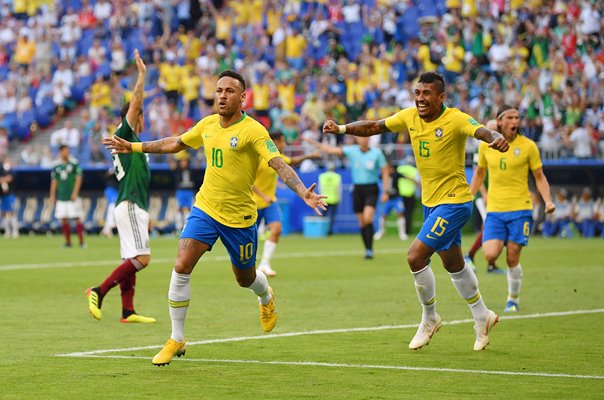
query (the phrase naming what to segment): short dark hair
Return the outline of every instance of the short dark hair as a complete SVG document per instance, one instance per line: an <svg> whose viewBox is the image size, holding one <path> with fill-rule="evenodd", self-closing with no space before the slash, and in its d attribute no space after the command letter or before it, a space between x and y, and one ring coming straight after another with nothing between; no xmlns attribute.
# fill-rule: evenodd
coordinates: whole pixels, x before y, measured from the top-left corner
<svg viewBox="0 0 604 400"><path fill-rule="evenodd" d="M65 148L69 148L69 146L65 144L61 144L58 149L60 151L64 149Z"/></svg>
<svg viewBox="0 0 604 400"><path fill-rule="evenodd" d="M129 110L130 104L130 102L126 102L121 108L120 111L120 115L122 121L126 116ZM143 112L141 108L139 115ZM138 118L138 115L137 116Z"/></svg>
<svg viewBox="0 0 604 400"><path fill-rule="evenodd" d="M418 82L423 83L436 83L436 87L439 91L439 93L441 93L445 91L445 82L443 77L439 74L435 72L427 72L420 75Z"/></svg>
<svg viewBox="0 0 604 400"><path fill-rule="evenodd" d="M130 104L130 102L127 102L121 107L120 112L120 116L122 120L125 118L128 112Z"/></svg>
<svg viewBox="0 0 604 400"><path fill-rule="evenodd" d="M282 138L283 137L284 137L283 133L280 131L274 131L269 134L270 138L274 141Z"/></svg>
<svg viewBox="0 0 604 400"><path fill-rule="evenodd" d="M235 71L230 69L228 69L219 74L218 80L219 79L223 77L229 77L233 78L237 80L241 83L242 86L244 91L246 90L246 85L245 80L242 75Z"/></svg>

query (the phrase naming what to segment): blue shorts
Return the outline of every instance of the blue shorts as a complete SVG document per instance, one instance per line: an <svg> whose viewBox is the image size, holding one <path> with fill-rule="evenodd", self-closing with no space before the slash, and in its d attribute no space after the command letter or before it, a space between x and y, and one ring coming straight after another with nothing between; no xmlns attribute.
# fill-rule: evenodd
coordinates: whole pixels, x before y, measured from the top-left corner
<svg viewBox="0 0 604 400"><path fill-rule="evenodd" d="M527 246L530 233L533 225L532 210L520 210L522 211L502 212L488 212L484 225L483 238L483 242L490 240L500 240L507 244L508 240L523 246Z"/></svg>
<svg viewBox="0 0 604 400"><path fill-rule="evenodd" d="M423 206L424 218L424 222L417 238L429 247L438 252L447 250L454 244L461 246L461 231L463 227L470 218L473 206L471 201L466 203L456 204L445 204L432 207Z"/></svg>
<svg viewBox="0 0 604 400"><path fill-rule="evenodd" d="M0 210L3 212L13 212L14 210L15 195L13 194L7 194L0 196Z"/></svg>
<svg viewBox="0 0 604 400"><path fill-rule="evenodd" d="M195 197L193 191L189 189L177 189L176 192L175 196L178 204L178 208L180 209L184 208L191 209L193 206Z"/></svg>
<svg viewBox="0 0 604 400"><path fill-rule="evenodd" d="M104 191L104 195L108 204L111 204L116 202L118 197L118 189L114 187L110 186L107 186Z"/></svg>
<svg viewBox="0 0 604 400"><path fill-rule="evenodd" d="M262 219L264 219L265 224L268 225L274 222L281 222L281 211L278 203L274 202L270 205L262 209L258 209L258 218L256 222L257 227L260 224Z"/></svg>
<svg viewBox="0 0 604 400"><path fill-rule="evenodd" d="M255 224L247 228L234 228L223 225L214 219L197 207L193 207L180 236L181 239L186 238L190 238L205 243L210 246L210 250L219 237L226 248L232 263L237 269L247 269L255 266L257 247L257 229Z"/></svg>
<svg viewBox="0 0 604 400"><path fill-rule="evenodd" d="M391 199L384 203L382 216L383 215L385 216L389 215L392 211L394 211L399 214L403 213L405 209L404 204L401 198L396 198L398 199Z"/></svg>

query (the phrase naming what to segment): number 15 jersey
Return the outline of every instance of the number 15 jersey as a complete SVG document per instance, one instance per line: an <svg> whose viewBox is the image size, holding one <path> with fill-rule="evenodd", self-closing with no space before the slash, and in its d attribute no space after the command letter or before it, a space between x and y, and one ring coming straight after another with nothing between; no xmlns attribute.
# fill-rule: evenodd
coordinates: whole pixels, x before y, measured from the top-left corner
<svg viewBox="0 0 604 400"><path fill-rule="evenodd" d="M455 108L448 108L443 106L443 111L435 121L427 122L420 118L416 107L404 109L385 120L386 127L393 132L408 131L421 180L422 190L422 204L428 207L434 207L441 204L459 204L473 200L465 174L465 150L466 140L468 136L474 137L476 130L483 126L468 115Z"/></svg>
<svg viewBox="0 0 604 400"><path fill-rule="evenodd" d="M207 162L203 183L196 196L195 207L199 208L217 221L224 225L235 228L244 228L252 226L257 218L257 207L252 195L252 188L261 160L269 161L280 154L265 128L259 123L244 113L239 121L227 128L223 128L220 124L220 118L218 114L213 114L202 119L189 131L181 136L181 140L188 146L196 149L203 146Z"/></svg>

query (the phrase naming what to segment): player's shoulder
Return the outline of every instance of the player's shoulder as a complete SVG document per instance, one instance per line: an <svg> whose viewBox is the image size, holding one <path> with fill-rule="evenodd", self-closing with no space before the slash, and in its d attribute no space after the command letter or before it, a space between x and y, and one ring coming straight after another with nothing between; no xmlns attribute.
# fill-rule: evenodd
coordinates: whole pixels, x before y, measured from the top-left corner
<svg viewBox="0 0 604 400"><path fill-rule="evenodd" d="M518 135L517 138L521 144L527 147L532 147L537 148L537 144L531 139L523 135Z"/></svg>
<svg viewBox="0 0 604 400"><path fill-rule="evenodd" d="M245 126L246 131L248 131L255 134L264 134L268 135L268 132L266 128L259 122L253 118L246 114L241 121L242 126Z"/></svg>

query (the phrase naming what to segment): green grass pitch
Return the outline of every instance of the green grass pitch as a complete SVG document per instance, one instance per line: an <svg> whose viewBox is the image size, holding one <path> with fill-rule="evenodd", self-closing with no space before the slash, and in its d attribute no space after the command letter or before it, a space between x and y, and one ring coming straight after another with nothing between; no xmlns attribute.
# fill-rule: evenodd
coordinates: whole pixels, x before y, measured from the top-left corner
<svg viewBox="0 0 604 400"><path fill-rule="evenodd" d="M171 335L166 295L178 239L152 238L152 264L138 275L135 303L138 312L158 318L153 325L121 325L119 287L110 292L103 303L103 321L96 321L88 314L84 289L97 284L119 263L119 240L89 237L87 249L62 249L60 237L28 237L0 241L0 330L3 341L0 351L0 399L163 398L244 399L387 399L422 398L581 399L604 398L604 240L532 238L521 259L524 271L521 311L511 318L502 312L506 297L507 277L487 275L484 261L479 261L478 279L485 302L502 317L485 351L473 352L474 337L470 311L454 289L437 256L432 260L437 282L437 307L445 322L429 346L415 352L406 348L422 315L404 255L411 241L401 242L392 234L377 242L375 260L363 260L360 237L354 234L314 240L295 235L282 238L272 265L279 275L270 281L275 291L280 320L272 334L264 334L259 325L257 300L248 290L237 287L221 243L203 257L192 276L192 299L186 323L187 355L162 368L151 365L151 358ZM470 245L473 236L464 236L464 249Z"/></svg>

